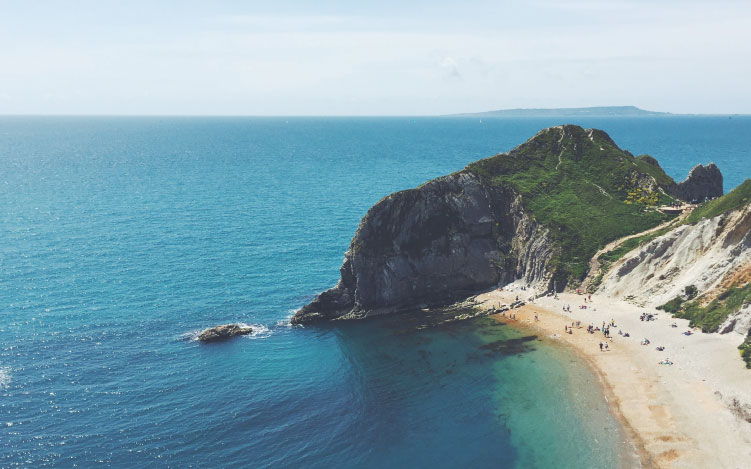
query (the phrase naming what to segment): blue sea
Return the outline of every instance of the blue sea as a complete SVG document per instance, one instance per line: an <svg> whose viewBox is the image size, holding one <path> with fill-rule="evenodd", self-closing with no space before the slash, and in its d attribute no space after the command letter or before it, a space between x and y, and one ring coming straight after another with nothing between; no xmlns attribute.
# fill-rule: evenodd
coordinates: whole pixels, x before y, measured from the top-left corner
<svg viewBox="0 0 751 469"><path fill-rule="evenodd" d="M550 341L483 318L444 326L419 314L313 327L290 327L292 312L336 282L343 255L363 213L381 197L463 168L468 163L515 147L544 127L566 123L557 119L376 118L0 117L0 467L545 467L600 468L632 465L633 450L608 407L597 377L574 354ZM605 129L622 148L655 156L671 176L681 181L695 163L714 161L723 170L727 191L751 174L751 117L676 117L573 119L572 123ZM200 329L229 321L254 325L254 335L204 346L192 339Z"/></svg>

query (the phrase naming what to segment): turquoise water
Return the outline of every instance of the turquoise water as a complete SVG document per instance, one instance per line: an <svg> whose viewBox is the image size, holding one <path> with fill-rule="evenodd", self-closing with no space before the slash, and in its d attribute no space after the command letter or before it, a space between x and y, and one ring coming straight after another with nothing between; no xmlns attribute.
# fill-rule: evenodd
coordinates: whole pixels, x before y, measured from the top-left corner
<svg viewBox="0 0 751 469"><path fill-rule="evenodd" d="M356 118L3 118L0 124L0 467L88 466L145 467L383 466L564 467L613 467L629 454L593 376L566 351L537 339L521 340L521 332L485 321L435 327L392 317L336 326L293 328L287 324L292 311L335 282L343 254L362 214L384 195L459 169L473 160L512 148L546 126L563 123L547 119ZM694 163L714 160L724 172L727 191L748 176L751 119L745 116L575 120L583 126L603 128L626 150L655 155L671 175L681 180ZM202 327L235 320L258 326L257 335L205 347L190 339Z"/></svg>

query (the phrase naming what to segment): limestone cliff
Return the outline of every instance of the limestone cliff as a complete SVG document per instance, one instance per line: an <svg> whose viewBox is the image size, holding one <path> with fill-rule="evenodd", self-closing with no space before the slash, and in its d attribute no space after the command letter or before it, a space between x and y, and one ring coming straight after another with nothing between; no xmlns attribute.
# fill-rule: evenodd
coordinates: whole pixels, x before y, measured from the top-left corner
<svg viewBox="0 0 751 469"><path fill-rule="evenodd" d="M708 218L704 218L694 223L681 225L631 251L613 265L603 279L597 293L615 297L627 297L645 306L661 306L670 312L692 320L708 332L737 333L745 337L751 328L751 289L748 284L751 279L751 205L746 204Z"/></svg>
<svg viewBox="0 0 751 469"><path fill-rule="evenodd" d="M751 206L746 206L728 213L702 220L694 224L682 225L656 238L627 254L615 264L603 278L597 292L613 297L634 296L646 305L658 306L683 293L686 286L693 285L702 293L723 287L723 280L751 265Z"/></svg>

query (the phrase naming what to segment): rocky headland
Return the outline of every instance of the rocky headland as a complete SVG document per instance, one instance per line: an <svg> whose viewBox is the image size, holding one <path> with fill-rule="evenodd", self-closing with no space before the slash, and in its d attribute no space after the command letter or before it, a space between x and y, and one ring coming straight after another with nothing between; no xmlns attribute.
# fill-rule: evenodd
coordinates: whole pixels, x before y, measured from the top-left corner
<svg viewBox="0 0 751 469"><path fill-rule="evenodd" d="M669 220L669 216L655 210L656 205L676 202L680 195L704 200L722 194L722 176L714 164L694 168L686 180L678 184L665 174L655 159L646 155L637 157L619 148L604 131L569 125L545 129L512 151L475 162L461 171L428 182L418 188L390 194L372 207L362 220L345 255L337 285L319 295L295 314L293 324L320 320L356 318L450 304L459 299L519 279L543 291L560 291L580 284L589 271L589 260L600 247L621 237L646 230Z"/></svg>

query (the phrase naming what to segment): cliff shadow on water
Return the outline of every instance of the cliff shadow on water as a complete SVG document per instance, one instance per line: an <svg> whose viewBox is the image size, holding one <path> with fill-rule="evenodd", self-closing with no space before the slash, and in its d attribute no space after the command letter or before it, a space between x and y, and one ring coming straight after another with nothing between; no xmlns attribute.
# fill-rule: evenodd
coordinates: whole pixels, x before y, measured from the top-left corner
<svg viewBox="0 0 751 469"><path fill-rule="evenodd" d="M352 463L365 466L405 465L447 467L544 467L562 460L571 462L561 467L591 467L622 458L621 433L590 371L570 354L535 336L487 317L445 324L422 320L415 315L398 314L322 327L335 334L351 380L353 402L347 404L354 417L346 433L359 436L351 449ZM598 434L606 427L611 436ZM589 384L587 392L580 391Z"/></svg>

